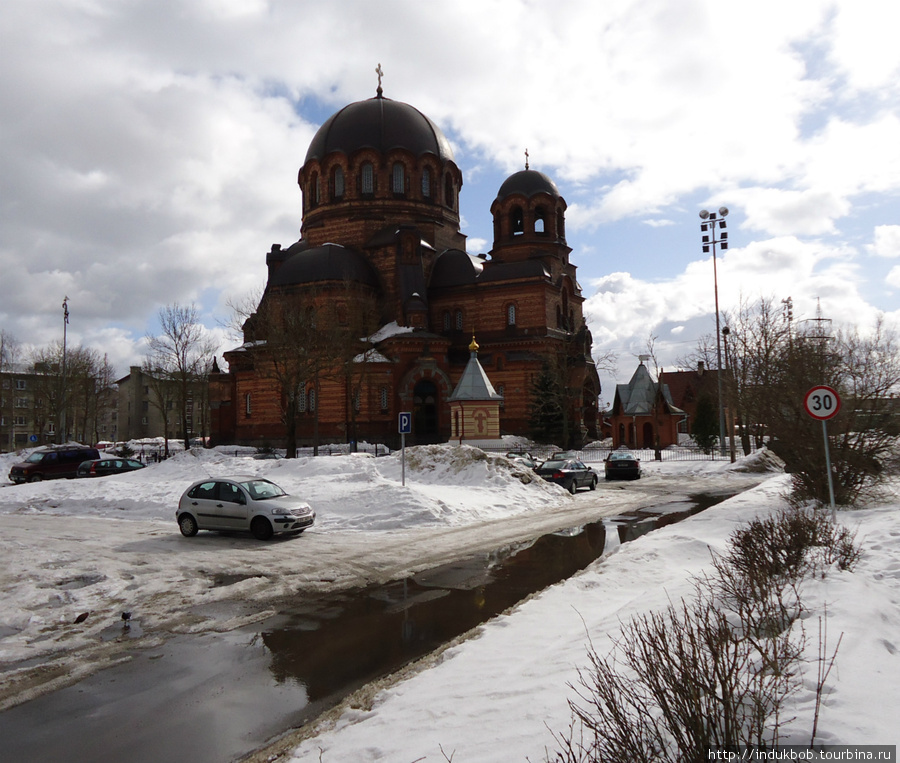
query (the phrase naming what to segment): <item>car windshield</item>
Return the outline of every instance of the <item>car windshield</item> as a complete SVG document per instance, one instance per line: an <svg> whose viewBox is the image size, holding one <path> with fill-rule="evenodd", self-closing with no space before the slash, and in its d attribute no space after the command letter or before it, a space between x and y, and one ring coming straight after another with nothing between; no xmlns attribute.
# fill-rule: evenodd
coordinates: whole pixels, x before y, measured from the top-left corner
<svg viewBox="0 0 900 763"><path fill-rule="evenodd" d="M610 454L611 460L636 460L634 454L627 452L618 452Z"/></svg>
<svg viewBox="0 0 900 763"><path fill-rule="evenodd" d="M26 463L40 463L44 457L44 453L34 452L26 459Z"/></svg>
<svg viewBox="0 0 900 763"><path fill-rule="evenodd" d="M271 481L263 479L244 481L240 483L248 492L253 500L261 500L288 495L283 489Z"/></svg>

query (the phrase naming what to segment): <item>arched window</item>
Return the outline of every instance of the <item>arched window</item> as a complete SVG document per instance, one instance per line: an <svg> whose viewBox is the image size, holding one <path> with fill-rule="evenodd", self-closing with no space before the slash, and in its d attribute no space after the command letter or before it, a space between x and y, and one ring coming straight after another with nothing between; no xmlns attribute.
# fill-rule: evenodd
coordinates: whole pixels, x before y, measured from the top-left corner
<svg viewBox="0 0 900 763"><path fill-rule="evenodd" d="M400 162L394 162L392 169L392 192L396 194L405 194L405 176L404 165Z"/></svg>
<svg viewBox="0 0 900 763"><path fill-rule="evenodd" d="M445 177L445 184L444 195L445 205L450 208L454 208L455 198L454 189L452 179L449 173Z"/></svg>
<svg viewBox="0 0 900 763"><path fill-rule="evenodd" d="M355 412L359 412L361 407L361 392L358 387L353 394L353 406Z"/></svg>
<svg viewBox="0 0 900 763"><path fill-rule="evenodd" d="M421 181L421 191L423 199L430 199L432 194L431 187L431 171L429 167L425 167L422 172Z"/></svg>
<svg viewBox="0 0 900 763"><path fill-rule="evenodd" d="M307 393L308 409L310 413L315 412L316 408L316 392L315 388L310 388Z"/></svg>
<svg viewBox="0 0 900 763"><path fill-rule="evenodd" d="M305 388L306 387L302 387L299 392L297 406L297 410L300 412L305 412L307 409L307 396Z"/></svg>
<svg viewBox="0 0 900 763"><path fill-rule="evenodd" d="M512 235L516 236L524 234L524 220L523 211L521 207L516 206L511 209L510 214L510 228Z"/></svg>
<svg viewBox="0 0 900 763"><path fill-rule="evenodd" d="M457 309L455 316L455 327L457 331L463 331L463 314L462 310Z"/></svg>
<svg viewBox="0 0 900 763"><path fill-rule="evenodd" d="M251 393L246 393L245 398L245 415L249 417L252 413L251 398Z"/></svg>
<svg viewBox="0 0 900 763"><path fill-rule="evenodd" d="M387 411L388 409L388 388L384 386L380 388L380 408L382 412Z"/></svg>
<svg viewBox="0 0 900 763"><path fill-rule="evenodd" d="M560 208L557 212L557 237L562 240L565 239L564 218L563 212Z"/></svg>
<svg viewBox="0 0 900 763"><path fill-rule="evenodd" d="M320 203L320 188L319 177L317 173L313 173L310 179L309 193L310 201L310 206L315 207Z"/></svg>
<svg viewBox="0 0 900 763"><path fill-rule="evenodd" d="M374 194L374 166L369 162L365 162L361 167L361 193L364 195L370 195Z"/></svg>
<svg viewBox="0 0 900 763"><path fill-rule="evenodd" d="M507 321L508 326L516 326L516 305L511 303L507 307L506 315Z"/></svg>
<svg viewBox="0 0 900 763"><path fill-rule="evenodd" d="M535 210L535 215L534 230L536 234L544 234L546 231L546 214L543 207L537 207Z"/></svg>
<svg viewBox="0 0 900 763"><path fill-rule="evenodd" d="M451 315L449 311L445 311L443 315L443 327L444 331L450 331L452 327L452 320Z"/></svg>
<svg viewBox="0 0 900 763"><path fill-rule="evenodd" d="M344 195L345 189L344 174L342 169L340 166L336 166L333 171L332 185L333 191L333 195L335 199L341 199Z"/></svg>

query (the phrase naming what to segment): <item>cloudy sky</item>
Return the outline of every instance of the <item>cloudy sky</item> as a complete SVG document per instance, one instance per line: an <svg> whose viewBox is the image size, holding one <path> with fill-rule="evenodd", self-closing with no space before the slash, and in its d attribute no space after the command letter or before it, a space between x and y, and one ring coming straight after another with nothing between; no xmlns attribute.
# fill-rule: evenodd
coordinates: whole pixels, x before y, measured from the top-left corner
<svg viewBox="0 0 900 763"><path fill-rule="evenodd" d="M727 206L731 247L718 261L720 303L725 310L743 297L793 298L795 319L814 318L817 306L837 323L870 324L880 312L900 322L900 5L883 0L725 2L697 0L405 0L308 2L304 0L4 0L0 15L0 327L27 345L44 345L62 336L62 299L70 298L69 338L106 352L121 373L141 359L143 338L164 304L196 302L215 335L229 312L225 303L264 283L265 253L273 242L289 245L300 236L300 195L295 178L317 126L342 105L375 95L377 63L382 63L385 96L412 104L439 124L450 139L464 176L461 205L471 253L491 249L490 204L505 176L529 163L555 179L568 203L567 230L597 351L616 351L625 382L652 333L661 366L671 367L714 327L712 261L700 251L699 209ZM605 378L603 399L612 400L612 378Z"/></svg>

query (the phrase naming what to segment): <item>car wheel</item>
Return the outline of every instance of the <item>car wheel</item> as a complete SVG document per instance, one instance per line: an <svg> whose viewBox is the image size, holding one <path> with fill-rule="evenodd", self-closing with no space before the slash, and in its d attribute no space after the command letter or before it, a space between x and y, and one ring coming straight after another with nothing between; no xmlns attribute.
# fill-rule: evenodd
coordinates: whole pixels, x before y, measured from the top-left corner
<svg viewBox="0 0 900 763"><path fill-rule="evenodd" d="M28 481L33 483L34 482L41 482L42 480L42 475L38 474L34 474L36 475L31 476Z"/></svg>
<svg viewBox="0 0 900 763"><path fill-rule="evenodd" d="M179 528L183 536L190 537L197 535L199 528L196 520L191 514L182 514L178 520Z"/></svg>
<svg viewBox="0 0 900 763"><path fill-rule="evenodd" d="M593 491L597 488L598 479L595 475L591 480L589 485L589 489Z"/></svg>
<svg viewBox="0 0 900 763"><path fill-rule="evenodd" d="M263 517L255 517L251 523L250 529L255 538L259 540L267 540L271 538L273 534L273 529L268 520Z"/></svg>
<svg viewBox="0 0 900 763"><path fill-rule="evenodd" d="M568 488L570 494L576 494L576 485L574 477L573 480L569 483Z"/></svg>

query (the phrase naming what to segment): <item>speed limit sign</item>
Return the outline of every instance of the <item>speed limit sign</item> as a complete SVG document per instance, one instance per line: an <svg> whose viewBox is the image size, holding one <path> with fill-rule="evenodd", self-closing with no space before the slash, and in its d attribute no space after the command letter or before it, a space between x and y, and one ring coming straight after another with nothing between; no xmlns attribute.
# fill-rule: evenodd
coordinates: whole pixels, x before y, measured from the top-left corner
<svg viewBox="0 0 900 763"><path fill-rule="evenodd" d="M812 417L818 420L824 421L832 418L839 412L841 405L841 401L839 395L833 388L826 386L816 386L807 393L804 402L804 406L807 413Z"/></svg>

